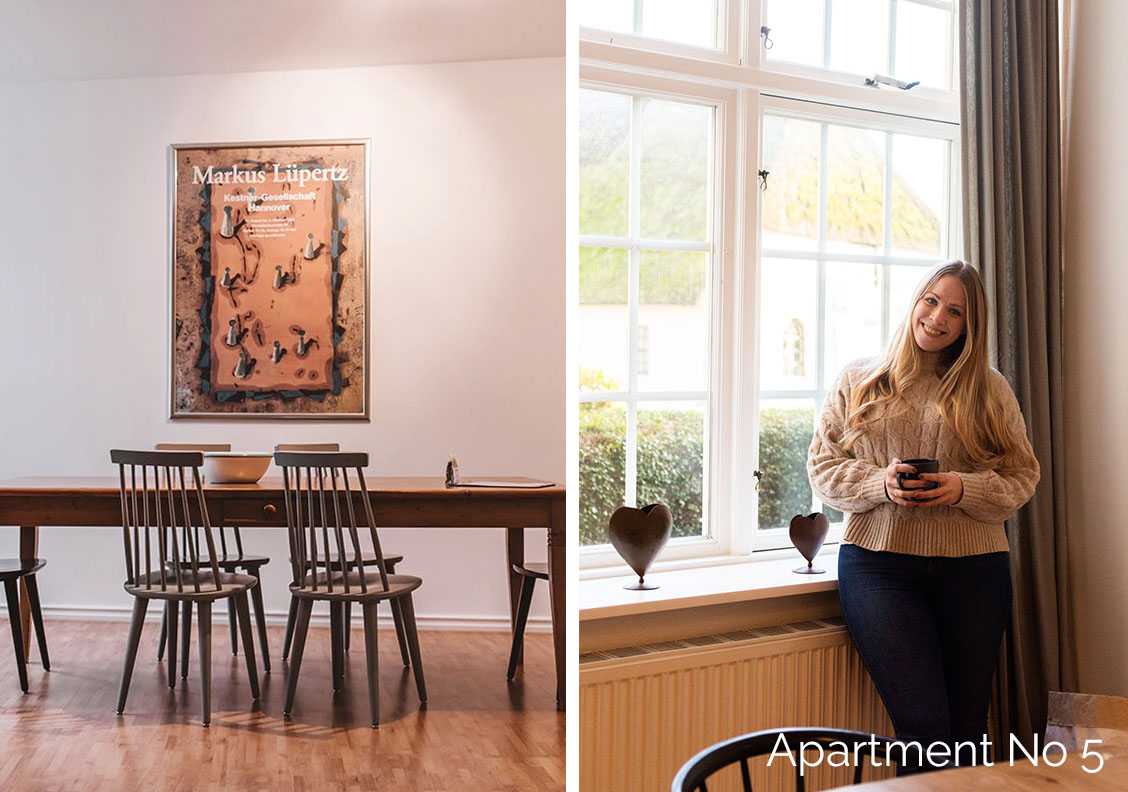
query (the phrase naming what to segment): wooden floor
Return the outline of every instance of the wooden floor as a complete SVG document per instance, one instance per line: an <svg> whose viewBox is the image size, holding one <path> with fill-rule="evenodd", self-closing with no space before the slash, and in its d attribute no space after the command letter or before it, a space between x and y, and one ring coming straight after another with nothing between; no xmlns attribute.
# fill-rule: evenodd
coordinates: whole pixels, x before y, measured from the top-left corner
<svg viewBox="0 0 1128 792"><path fill-rule="evenodd" d="M195 634L188 681L168 690L165 664L155 660L159 624L146 625L124 716L114 714L128 624L48 621L46 627L53 670L44 673L33 643L28 694L20 694L6 618L0 628L0 787L6 790L309 790L368 789L449 790L563 790L565 715L555 710L551 636L544 634L527 635L524 666L512 684L505 680L509 635L501 633L425 631L419 634L429 702L420 708L411 672L402 666L393 630L380 630L381 728L370 727L362 633L354 629L342 694L332 694L328 629L311 627L291 720L281 717L288 666L279 659L282 628L270 628L274 673L264 676L261 702L252 703L243 658L232 656L221 609L214 618L212 720L210 728L201 727Z"/></svg>

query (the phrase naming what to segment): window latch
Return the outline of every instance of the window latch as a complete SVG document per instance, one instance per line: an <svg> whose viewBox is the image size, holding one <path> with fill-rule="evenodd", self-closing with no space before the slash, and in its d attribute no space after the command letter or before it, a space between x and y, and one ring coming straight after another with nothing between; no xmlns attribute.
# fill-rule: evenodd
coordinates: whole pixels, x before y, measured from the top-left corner
<svg viewBox="0 0 1128 792"><path fill-rule="evenodd" d="M767 188L767 180L770 172L766 170L758 170L758 175L760 182L760 189L765 192Z"/></svg>
<svg viewBox="0 0 1128 792"><path fill-rule="evenodd" d="M763 474L760 470L754 470L753 475L756 479L756 483L754 488L756 492L759 492L761 488L761 481Z"/></svg>
<svg viewBox="0 0 1128 792"><path fill-rule="evenodd" d="M763 42L764 48L770 50L774 46L774 42L770 38L770 27L766 26L762 26L760 31Z"/></svg>
<svg viewBox="0 0 1128 792"><path fill-rule="evenodd" d="M865 85L877 87L881 85L885 85L903 90L909 90L920 84L920 81L906 82L884 75L876 74L871 78L865 78Z"/></svg>

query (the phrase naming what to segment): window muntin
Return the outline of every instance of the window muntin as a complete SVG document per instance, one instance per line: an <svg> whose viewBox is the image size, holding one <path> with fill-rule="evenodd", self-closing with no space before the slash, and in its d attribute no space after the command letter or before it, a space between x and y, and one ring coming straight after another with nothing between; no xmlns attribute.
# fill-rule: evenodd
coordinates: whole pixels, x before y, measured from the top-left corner
<svg viewBox="0 0 1128 792"><path fill-rule="evenodd" d="M576 323L580 358L580 455L581 545L605 543L606 508L662 501L675 512L675 536L700 538L709 536L709 428L712 405L712 334L713 202L717 108L711 104L651 95L582 88L579 101L581 122L591 126L580 135L580 304ZM628 234L589 233L616 225L601 213L618 214L625 181ZM583 192L606 187L610 202ZM602 509L587 509L588 503L606 503Z"/></svg>

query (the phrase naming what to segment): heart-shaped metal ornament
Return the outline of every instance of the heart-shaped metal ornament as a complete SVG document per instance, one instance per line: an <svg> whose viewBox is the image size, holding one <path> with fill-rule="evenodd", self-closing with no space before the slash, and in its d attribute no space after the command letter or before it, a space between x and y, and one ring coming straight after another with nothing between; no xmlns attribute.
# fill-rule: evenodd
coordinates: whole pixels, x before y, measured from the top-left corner
<svg viewBox="0 0 1128 792"><path fill-rule="evenodd" d="M652 504L640 508L620 507L611 516L607 530L611 544L639 577L638 583L626 584L624 588L634 590L648 590L658 588L658 584L649 584L644 581L645 574L671 536L673 521L671 512L665 505Z"/></svg>
<svg viewBox="0 0 1128 792"><path fill-rule="evenodd" d="M813 561L823 544L829 531L829 521L823 513L814 513L807 516L797 515L790 522L790 538L793 544L808 562L807 566L794 569L794 573L805 574L823 574L825 570L813 566Z"/></svg>

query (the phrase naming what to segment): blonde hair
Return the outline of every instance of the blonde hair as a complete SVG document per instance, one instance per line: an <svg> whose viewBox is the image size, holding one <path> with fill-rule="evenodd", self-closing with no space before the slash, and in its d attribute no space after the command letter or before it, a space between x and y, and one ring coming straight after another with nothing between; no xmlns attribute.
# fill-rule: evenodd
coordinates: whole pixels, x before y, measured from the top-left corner
<svg viewBox="0 0 1128 792"><path fill-rule="evenodd" d="M958 259L935 264L919 284L904 320L896 332L884 356L853 391L847 408L842 443L849 450L865 433L868 425L880 417L899 414L910 407L903 393L922 376L930 373L932 361L915 342L911 315L920 300L942 277L953 276L962 286L966 295L964 334L941 352L940 367L941 380L936 402L945 424L956 434L968 461L977 467L1006 470L1022 442L1011 427L1006 415L1006 406L991 386L987 338L987 305L985 288L978 272L968 264Z"/></svg>

